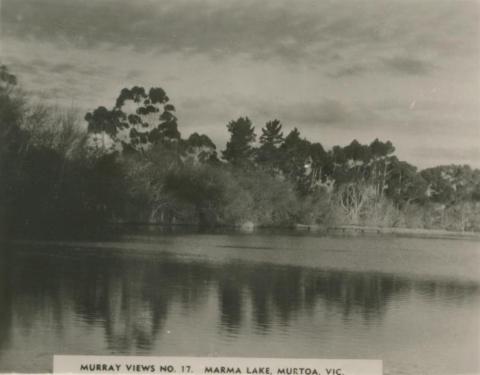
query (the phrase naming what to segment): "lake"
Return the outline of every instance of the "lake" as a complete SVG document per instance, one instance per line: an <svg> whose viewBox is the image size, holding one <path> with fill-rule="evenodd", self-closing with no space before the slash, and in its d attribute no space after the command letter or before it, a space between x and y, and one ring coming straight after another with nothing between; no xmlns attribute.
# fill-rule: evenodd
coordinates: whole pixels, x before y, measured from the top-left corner
<svg viewBox="0 0 480 375"><path fill-rule="evenodd" d="M95 242L31 242L1 243L0 260L0 372L41 372L52 371L52 354L227 356L383 359L385 374L460 374L480 372L480 242L466 240L409 238L389 236L332 237L301 234L256 233L252 234L164 234L146 233Z"/></svg>

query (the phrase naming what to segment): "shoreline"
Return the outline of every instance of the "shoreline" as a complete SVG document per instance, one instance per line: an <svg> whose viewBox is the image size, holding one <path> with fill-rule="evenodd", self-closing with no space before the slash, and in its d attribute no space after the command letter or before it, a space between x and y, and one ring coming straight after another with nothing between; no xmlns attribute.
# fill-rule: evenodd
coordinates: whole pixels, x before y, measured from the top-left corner
<svg viewBox="0 0 480 375"><path fill-rule="evenodd" d="M272 234L287 233L308 233L321 236L344 236L348 237L367 236L394 236L431 239L451 239L480 240L480 232L463 231L465 232L440 229L410 228L402 227L390 227L349 225L329 226L314 224L299 224L280 226L258 226L251 223L247 225L220 225L205 227L194 224L169 224L131 222L127 223L110 223L103 234L96 232L90 234L86 233L80 234L52 236L43 237L26 233L6 237L0 236L0 243L29 240L38 241L55 241L59 240L66 241L72 240L91 241L110 239L120 235L135 235L137 230L144 228L153 234L192 233L205 233L209 234L236 233L251 234L271 231Z"/></svg>
<svg viewBox="0 0 480 375"><path fill-rule="evenodd" d="M324 227L317 225L310 225L296 224L295 228L298 230L315 231L322 231L330 234L332 233L350 235L366 234L383 235L402 235L416 237L441 238L469 238L480 239L480 232L460 231L453 231L442 229L409 228L403 227L384 227L372 226L350 225L345 225L328 227Z"/></svg>
<svg viewBox="0 0 480 375"><path fill-rule="evenodd" d="M169 229L194 228L201 229L207 232L211 231L212 233L219 230L231 230L236 232L249 233L265 230L286 230L294 232L309 232L321 234L362 235L362 234L383 235L402 235L415 237L436 238L465 238L480 239L480 232L464 231L457 231L442 229L395 227L365 226L359 225L346 225L328 226L316 224L301 224L299 223L290 225L266 226L259 226L249 222L243 224L231 225L216 225L209 227L203 227L197 224L167 224L153 223L131 222L123 223L110 223L115 227L136 227L138 228L145 227Z"/></svg>
<svg viewBox="0 0 480 375"><path fill-rule="evenodd" d="M264 230L288 230L293 231L332 234L356 235L360 234L397 235L404 235L432 237L449 237L476 238L480 239L480 232L466 231L456 231L443 229L423 228L391 227L352 225L346 225L328 226L316 224L301 224L299 223L290 225L266 226L256 225L251 222L234 225L225 225L203 226L196 224L168 224L141 222L126 222L122 223L110 223L111 226L119 228L124 227L135 227L139 228L144 227L171 229L176 228L197 228L205 230L205 232L221 230L223 229L247 233Z"/></svg>

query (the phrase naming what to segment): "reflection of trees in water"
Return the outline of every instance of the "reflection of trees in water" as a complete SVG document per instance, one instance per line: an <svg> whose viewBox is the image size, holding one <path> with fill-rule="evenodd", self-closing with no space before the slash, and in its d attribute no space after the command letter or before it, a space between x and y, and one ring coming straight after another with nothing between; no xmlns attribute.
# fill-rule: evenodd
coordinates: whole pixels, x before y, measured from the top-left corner
<svg viewBox="0 0 480 375"><path fill-rule="evenodd" d="M220 315L221 327L230 332L234 332L238 331L242 320L243 294L242 285L238 285L235 274L229 274L225 275L221 275L219 281L218 294L218 298L220 310Z"/></svg>
<svg viewBox="0 0 480 375"><path fill-rule="evenodd" d="M106 338L111 350L122 352L127 352L133 348L148 350L153 346L154 341L161 330L169 312L169 307L174 300L179 301L184 309L192 310L200 303L205 283L209 278L209 274L191 264L173 262L167 259L153 262L145 259L129 259L121 258L107 259L88 267L82 277L84 286L79 289L80 294L75 295L76 311L89 322L100 321L104 324Z"/></svg>
<svg viewBox="0 0 480 375"><path fill-rule="evenodd" d="M219 314L217 324L228 333L237 333L247 320L247 308L251 306L252 319L257 332L266 334L276 325L286 326L303 314L315 314L318 309L329 311L346 319L360 315L366 323L382 319L389 302L412 290L427 299L437 298L441 301L468 301L469 297L479 292L479 284L440 280L413 280L388 274L364 272L329 271L267 264L234 262L227 264L215 264L203 262L183 262L173 257L139 256L112 254L105 256L90 255L52 256L31 253L27 255L17 254L6 260L4 254L0 256L0 326L0 348L8 342L13 315L23 329L30 327L37 321L53 320L58 334L62 332L66 316L72 311L87 324L103 327L109 349L115 352L130 352L134 349L150 350L161 333L166 319L172 312L173 305L193 316L210 293L218 302Z"/></svg>
<svg viewBox="0 0 480 375"><path fill-rule="evenodd" d="M167 259L152 261L146 258L124 257L120 254L106 257L88 256L45 256L39 248L37 254L29 252L27 257L21 254L12 256L8 261L8 266L11 272L2 272L0 278L1 283L0 290L0 328L11 327L13 314L23 331L33 329L35 322L55 321L56 334L61 335L62 329L66 323L63 315L72 311L83 321L91 325L100 325L104 328L106 340L110 349L116 352L126 352L135 348L149 350L160 331L169 311L169 307L175 299L183 309L193 311L204 297L211 276L206 267L197 267L193 264L173 262ZM0 329L0 345L4 337L9 329Z"/></svg>
<svg viewBox="0 0 480 375"><path fill-rule="evenodd" d="M296 267L273 267L269 265L242 266L236 266L235 270L226 268L225 272L237 274L236 285L229 284L228 290L231 294L230 299L241 301L237 296L242 288L248 288L253 308L253 317L255 325L258 331L265 332L269 330L272 323L278 318L281 325L286 325L300 313L308 312L313 313L318 302L322 301L326 309L333 310L347 318L353 315L361 315L367 322L373 319L380 319L388 302L393 296L411 288L411 283L407 280L375 273L360 273L337 271L321 271ZM230 316L238 316L237 321L241 319L241 306L237 302L228 306L221 305L223 311L227 309ZM220 289L224 290L222 283L220 278Z"/></svg>
<svg viewBox="0 0 480 375"><path fill-rule="evenodd" d="M381 318L389 301L395 296L397 296L411 289L411 282L391 275L385 275L373 273L348 273L333 272L329 273L323 273L314 279L317 295L326 300L327 306L332 305L341 311L344 318L348 318L353 315L361 315L367 323L372 320Z"/></svg>
<svg viewBox="0 0 480 375"><path fill-rule="evenodd" d="M148 349L152 344L166 316L167 310L167 302L165 297L159 293L153 295L149 298L144 298L146 283L142 280L148 272L145 266L141 264L136 267L132 264L128 265L115 259L112 261L101 261L96 263L83 265L84 271L76 283L78 286L73 298L75 310L80 317L90 324L103 324L109 349L119 352L127 352L133 348Z"/></svg>
<svg viewBox="0 0 480 375"><path fill-rule="evenodd" d="M61 334L63 327L63 320L64 308L63 301L65 300L64 289L62 286L61 280L56 277L56 272L51 272L59 268L62 263L62 259L47 258L34 254L25 255L21 253L17 255L9 251L8 255L2 254L8 257L7 264L9 272L7 272L8 277L7 284L10 289L10 305L11 313L24 332L30 332L34 327L35 320L32 316L49 321L55 322L55 326L58 334Z"/></svg>
<svg viewBox="0 0 480 375"><path fill-rule="evenodd" d="M355 316L360 316L366 324L376 320L381 320L390 301L412 291L427 297L436 296L443 300L467 300L471 295L479 292L479 284L458 281L413 280L393 275L374 272L329 271L287 266L274 266L269 264L235 263L217 269L220 294L220 305L223 327L229 330L238 329L243 315L242 290L248 290L252 307L252 313L255 327L259 333L270 331L272 324L276 322L284 326L297 316L304 313L313 314L317 306L341 316L347 320Z"/></svg>
<svg viewBox="0 0 480 375"><path fill-rule="evenodd" d="M0 354L2 349L8 345L10 338L12 327L12 285L10 284L11 278L10 270L11 258L7 252L3 253L0 249Z"/></svg>
<svg viewBox="0 0 480 375"><path fill-rule="evenodd" d="M468 301L471 295L480 291L480 285L473 283L440 282L430 280L421 280L414 282L414 288L417 293L430 300L437 298L442 301L452 301L458 304Z"/></svg>
<svg viewBox="0 0 480 375"><path fill-rule="evenodd" d="M411 289L412 285L410 281L391 276L374 273L359 273L339 271L322 271L297 267L282 267L265 264L237 264L224 266L216 271L218 275L220 306L223 326L229 329L237 329L242 319L242 290L248 290L251 301L253 318L256 329L260 332L266 332L270 330L271 324L278 319L280 325L288 325L290 321L301 313L313 313L318 302L322 301L326 309L333 310L347 318L353 315L360 315L368 322L373 319L380 319L388 303L395 295Z"/></svg>

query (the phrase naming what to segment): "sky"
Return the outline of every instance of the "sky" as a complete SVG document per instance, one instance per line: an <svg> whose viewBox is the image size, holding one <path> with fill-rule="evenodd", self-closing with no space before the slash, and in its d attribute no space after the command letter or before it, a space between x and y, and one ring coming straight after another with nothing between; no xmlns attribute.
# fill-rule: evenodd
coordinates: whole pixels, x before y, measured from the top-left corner
<svg viewBox="0 0 480 375"><path fill-rule="evenodd" d="M121 88L136 86L164 88L177 110L179 128L184 138L193 132L206 133L222 149L228 137L226 123L241 116L248 116L256 127L257 136L267 120L279 119L287 132L297 126L303 136L328 148L336 144L345 145L356 139L365 144L377 138L394 142L397 157L421 168L450 163L480 166L480 2L455 0L238 0L0 0L0 64L6 64L32 98L61 106L77 107L84 113L101 105L112 108Z"/></svg>

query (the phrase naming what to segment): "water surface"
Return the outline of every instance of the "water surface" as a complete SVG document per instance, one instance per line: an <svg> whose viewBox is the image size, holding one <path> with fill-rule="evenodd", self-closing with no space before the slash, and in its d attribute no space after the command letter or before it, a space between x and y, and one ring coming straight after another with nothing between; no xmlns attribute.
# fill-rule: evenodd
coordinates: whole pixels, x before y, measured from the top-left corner
<svg viewBox="0 0 480 375"><path fill-rule="evenodd" d="M318 237L309 235L233 234L172 234L168 235L137 235L106 242L63 242L2 244L0 255L0 371L41 372L52 371L52 354L230 356L384 359L385 374L460 374L480 372L478 355L480 347L480 251L478 242L462 240L419 239L392 237Z"/></svg>

